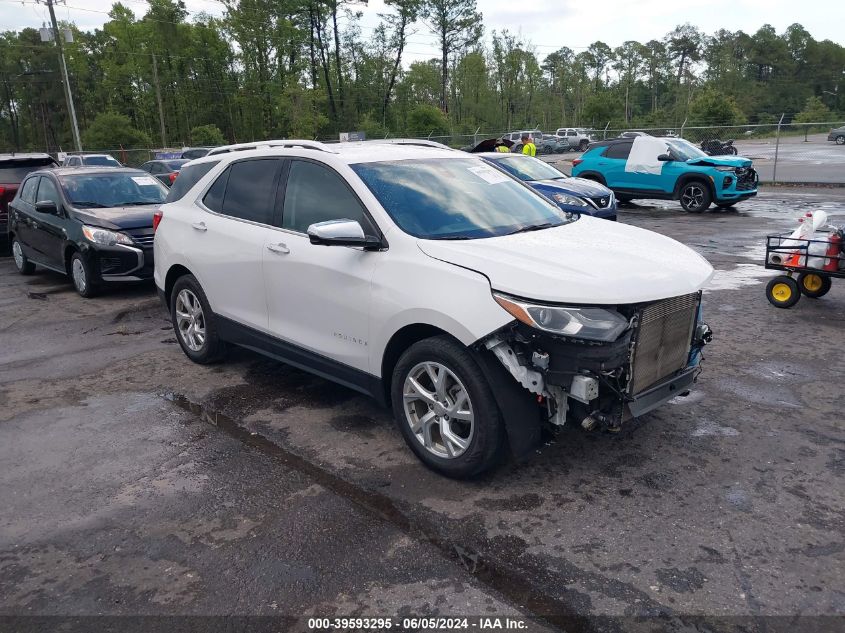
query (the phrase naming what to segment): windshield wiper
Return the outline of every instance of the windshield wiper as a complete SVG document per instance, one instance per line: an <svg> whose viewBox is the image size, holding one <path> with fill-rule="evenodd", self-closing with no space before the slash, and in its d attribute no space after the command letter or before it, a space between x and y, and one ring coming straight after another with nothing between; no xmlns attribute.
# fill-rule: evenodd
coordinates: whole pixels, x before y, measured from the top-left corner
<svg viewBox="0 0 845 633"><path fill-rule="evenodd" d="M427 239L429 239L441 241L446 240L467 240L478 239L463 235L458 235L456 236L452 236L432 237Z"/></svg>
<svg viewBox="0 0 845 633"><path fill-rule="evenodd" d="M107 206L96 202L90 201L73 201L72 204L77 207L103 208L107 208Z"/></svg>
<svg viewBox="0 0 845 633"><path fill-rule="evenodd" d="M113 205L116 207L139 206L158 204L161 202L151 201L126 201L128 202L123 202Z"/></svg>
<svg viewBox="0 0 845 633"><path fill-rule="evenodd" d="M506 235L510 235L520 233L542 230L553 227L558 225L551 223L541 223L543 224L532 225L526 226L518 229L506 234Z"/></svg>

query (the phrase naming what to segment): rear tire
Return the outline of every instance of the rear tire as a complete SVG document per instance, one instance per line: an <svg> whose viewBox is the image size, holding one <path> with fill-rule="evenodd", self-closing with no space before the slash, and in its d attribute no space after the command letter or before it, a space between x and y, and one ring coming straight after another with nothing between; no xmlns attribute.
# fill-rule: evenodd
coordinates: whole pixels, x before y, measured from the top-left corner
<svg viewBox="0 0 845 633"><path fill-rule="evenodd" d="M211 309L204 291L195 277L189 274L178 278L172 289L170 301L172 323L178 342L189 359L198 364L212 364L222 359L226 352L226 344L219 337L216 318Z"/></svg>
<svg viewBox="0 0 845 633"><path fill-rule="evenodd" d="M835 139L835 143L838 145L845 145L845 135L838 135Z"/></svg>
<svg viewBox="0 0 845 633"><path fill-rule="evenodd" d="M689 213L700 213L706 210L710 205L712 201L712 195L707 184L699 180L693 180L682 185L679 198L682 208Z"/></svg>
<svg viewBox="0 0 845 633"><path fill-rule="evenodd" d="M797 282L802 294L807 297L812 298L820 298L827 294L831 288L832 284L830 276L814 273L801 273L798 277Z"/></svg>
<svg viewBox="0 0 845 633"><path fill-rule="evenodd" d="M589 145L589 141L585 140L581 140L579 143L578 148L579 151L584 152L587 148Z"/></svg>
<svg viewBox="0 0 845 633"><path fill-rule="evenodd" d="M504 443L504 424L492 391L481 369L469 350L450 338L439 336L417 342L403 353L393 371L391 387L391 398L395 420L408 446L425 465L442 475L453 478L469 478L493 467L497 462Z"/></svg>
<svg viewBox="0 0 845 633"><path fill-rule="evenodd" d="M14 261L18 272L23 275L32 275L35 271L35 265L27 259L17 238L13 238L11 247Z"/></svg>
<svg viewBox="0 0 845 633"><path fill-rule="evenodd" d="M801 294L798 283L793 278L783 275L774 278L767 284L766 291L766 296L769 302L776 307L781 308L789 308L795 305L800 300Z"/></svg>

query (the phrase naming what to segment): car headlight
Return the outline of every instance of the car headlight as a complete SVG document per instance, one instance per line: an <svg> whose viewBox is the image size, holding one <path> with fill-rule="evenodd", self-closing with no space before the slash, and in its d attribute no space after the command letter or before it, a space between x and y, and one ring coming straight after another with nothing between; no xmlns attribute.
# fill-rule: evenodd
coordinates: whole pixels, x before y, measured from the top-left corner
<svg viewBox="0 0 845 633"><path fill-rule="evenodd" d="M90 241L99 245L113 246L119 244L132 246L135 244L128 235L122 233L85 225L82 227L83 235Z"/></svg>
<svg viewBox="0 0 845 633"><path fill-rule="evenodd" d="M589 205L586 202L578 197L567 194L556 193L551 197L560 204L564 204L572 206L578 206L585 207Z"/></svg>
<svg viewBox="0 0 845 633"><path fill-rule="evenodd" d="M555 334L576 338L605 342L615 341L629 326L628 320L617 312L608 309L568 306L555 306L530 303L493 292L494 299L510 314L519 321L529 326Z"/></svg>
<svg viewBox="0 0 845 633"><path fill-rule="evenodd" d="M731 166L716 166L716 170L723 172L731 172L735 171L735 167Z"/></svg>

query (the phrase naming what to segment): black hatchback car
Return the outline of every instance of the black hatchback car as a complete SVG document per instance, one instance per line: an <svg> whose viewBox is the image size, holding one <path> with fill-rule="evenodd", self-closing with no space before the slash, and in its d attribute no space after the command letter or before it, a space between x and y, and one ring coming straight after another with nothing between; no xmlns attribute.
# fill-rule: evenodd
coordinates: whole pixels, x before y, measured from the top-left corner
<svg viewBox="0 0 845 633"><path fill-rule="evenodd" d="M9 231L16 268L23 274L32 274L37 266L69 275L81 297L91 297L108 282L144 281L153 278L153 216L167 196L168 189L154 177L140 170L123 168L87 168L61 168L33 172L26 177L9 206Z"/></svg>

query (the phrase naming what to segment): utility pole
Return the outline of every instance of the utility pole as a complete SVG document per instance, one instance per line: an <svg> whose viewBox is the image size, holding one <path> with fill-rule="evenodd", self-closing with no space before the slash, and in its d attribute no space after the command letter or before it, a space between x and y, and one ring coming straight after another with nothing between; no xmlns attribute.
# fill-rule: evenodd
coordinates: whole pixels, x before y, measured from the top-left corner
<svg viewBox="0 0 845 633"><path fill-rule="evenodd" d="M65 95L68 111L71 122L72 131L74 143L77 151L82 152L82 147L74 104L71 92L68 73L61 40L61 35L59 31L54 9L54 4L55 0L45 0L49 10L55 40L59 53L59 57Z"/></svg>
<svg viewBox="0 0 845 633"><path fill-rule="evenodd" d="M152 53L153 76L157 102L159 113L162 149L167 148L167 144L165 123L163 107L161 95L159 79L157 69L157 61L155 53Z"/></svg>

